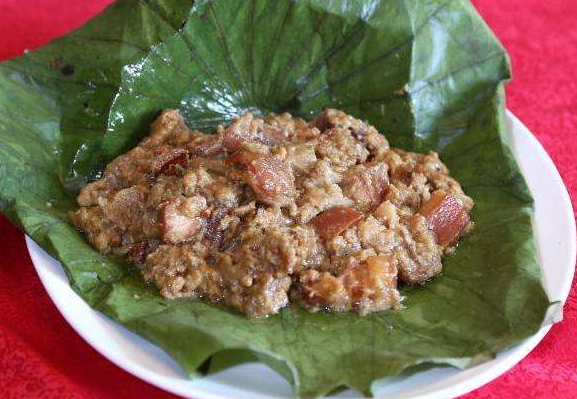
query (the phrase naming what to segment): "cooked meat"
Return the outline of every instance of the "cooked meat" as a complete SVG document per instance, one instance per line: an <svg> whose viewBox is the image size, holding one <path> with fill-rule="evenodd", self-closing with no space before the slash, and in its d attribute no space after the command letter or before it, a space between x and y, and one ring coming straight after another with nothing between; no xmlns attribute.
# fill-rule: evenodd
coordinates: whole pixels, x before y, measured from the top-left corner
<svg viewBox="0 0 577 399"><path fill-rule="evenodd" d="M319 215L312 220L312 223L319 236L323 239L329 239L339 235L348 228L356 224L363 219L363 213L351 208L338 206L330 208Z"/></svg>
<svg viewBox="0 0 577 399"><path fill-rule="evenodd" d="M294 201L295 190L294 183L294 177L289 167L277 159L267 154L243 150L239 150L227 158L230 163L242 166L246 171L243 175L243 179L252 189L257 198L264 203L275 206L286 206L290 204Z"/></svg>
<svg viewBox="0 0 577 399"><path fill-rule="evenodd" d="M135 148L115 159L106 167L103 178L87 185L78 195L79 209L69 214L73 222L99 251L124 255L141 270L145 280L153 282L166 298L201 298L230 305L252 318L273 314L294 301L310 310L353 311L363 314L402 307L397 281L409 284L422 284L442 271L442 257L452 252L460 236L469 230L472 224L469 216L473 203L435 153L419 154L389 148L387 140L372 126L340 111L329 108L310 122L284 114L258 118L248 112L212 135L188 129L178 111L164 111L152 126L151 134Z"/></svg>
<svg viewBox="0 0 577 399"><path fill-rule="evenodd" d="M310 269L301 274L300 278L302 295L303 299L312 311L321 308L327 308L334 311L354 310L361 314L392 308L397 309L400 303L400 295L397 289L397 270L393 260L386 256L380 255L378 256L371 256L357 263L357 259L352 258L345 270L336 276L327 272L320 272L316 270Z"/></svg>
<svg viewBox="0 0 577 399"><path fill-rule="evenodd" d="M160 238L165 243L176 244L193 240L196 234L202 230L205 219L203 211L207 209L206 198L198 196L179 198L171 198L161 203L158 208L158 223L160 231Z"/></svg>
<svg viewBox="0 0 577 399"><path fill-rule="evenodd" d="M341 182L341 186L345 195L353 200L359 209L365 211L371 211L382 202L389 185L388 170L387 164L383 162L372 164L364 164L355 166L349 169L344 176Z"/></svg>
<svg viewBox="0 0 577 399"><path fill-rule="evenodd" d="M415 215L408 218L407 223L399 225L400 237L400 244L394 251L398 260L399 278L403 282L411 284L418 284L426 281L442 271L442 266L441 259L443 250L441 246L437 245L434 233L428 227L425 218L420 215Z"/></svg>
<svg viewBox="0 0 577 399"><path fill-rule="evenodd" d="M165 150L160 147L159 155L153 160L152 167L152 173L156 175L160 174L173 175L177 175L181 171L185 169L188 164L188 151L181 148L168 148Z"/></svg>
<svg viewBox="0 0 577 399"><path fill-rule="evenodd" d="M446 194L443 190L438 190L433 192L430 198L421 208L419 212L425 216L430 229L434 231L438 243L443 246L449 246L457 240L464 228L468 226L470 222L470 217L466 210L458 202L455 198Z"/></svg>

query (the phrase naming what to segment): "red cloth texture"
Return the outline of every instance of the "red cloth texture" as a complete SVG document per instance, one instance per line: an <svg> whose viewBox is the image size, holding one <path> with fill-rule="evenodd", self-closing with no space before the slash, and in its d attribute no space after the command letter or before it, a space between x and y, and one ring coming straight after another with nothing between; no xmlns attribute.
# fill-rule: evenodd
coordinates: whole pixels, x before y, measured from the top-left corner
<svg viewBox="0 0 577 399"><path fill-rule="evenodd" d="M0 399L111 399L116 398L133 399L176 398L136 378L106 360L81 339L64 320L49 299L34 270L21 233L0 215ZM475 5L510 53L513 65L514 79L507 87L507 105L535 134L557 166L571 195L573 206L577 207L577 56L577 2L566 0L474 0ZM511 370L496 380L463 397L467 399L546 398L569 399L577 396L577 297L575 284L565 307L563 322L553 326L551 331L533 352ZM112 0L0 0L0 60L21 54L24 49L34 49L80 25Z"/></svg>

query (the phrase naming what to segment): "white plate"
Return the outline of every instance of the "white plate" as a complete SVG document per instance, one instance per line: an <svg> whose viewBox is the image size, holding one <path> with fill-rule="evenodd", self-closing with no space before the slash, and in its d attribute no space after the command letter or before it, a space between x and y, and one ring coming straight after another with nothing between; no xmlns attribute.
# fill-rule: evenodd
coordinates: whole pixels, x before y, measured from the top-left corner
<svg viewBox="0 0 577 399"><path fill-rule="evenodd" d="M50 297L69 324L93 347L112 362L132 374L152 384L171 392L189 398L204 399L231 398L238 399L293 398L292 389L284 379L262 364L254 363L238 366L199 380L191 381L174 361L159 348L93 310L69 287L67 279L59 263L48 255L27 236L27 245L36 270ZM510 144L535 199L534 221L539 255L544 274L547 292L552 300L566 301L572 281L575 262L575 222L569 197L556 168L539 143L521 122L509 112L507 118ZM391 379L376 382L374 392L377 398L434 399L453 398L486 384L509 369L527 355L541 340L549 330L549 325L518 345L498 355L496 359L465 371L449 368L437 368L403 379ZM339 398L360 397L354 392L347 390L335 396Z"/></svg>

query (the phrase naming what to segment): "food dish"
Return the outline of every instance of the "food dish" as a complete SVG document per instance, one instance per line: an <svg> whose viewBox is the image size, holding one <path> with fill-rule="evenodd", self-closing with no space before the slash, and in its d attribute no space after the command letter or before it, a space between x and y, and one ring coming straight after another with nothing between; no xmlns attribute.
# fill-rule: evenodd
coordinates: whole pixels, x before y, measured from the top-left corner
<svg viewBox="0 0 577 399"><path fill-rule="evenodd" d="M91 346L121 368L154 385L187 398L223 399L227 398L252 399L292 398L292 389L285 380L262 364L254 363L238 366L218 373L201 380L190 381L177 364L160 349L89 307L70 287L61 265L28 238L27 243L35 268L52 300L69 323ZM575 223L568 194L556 169L544 150L532 134L516 117L509 113L507 117L508 140L535 199L535 224L538 250L547 289L550 297L563 303L568 295L573 277L576 251ZM376 398L397 397L401 399L448 399L457 397L485 384L507 371L528 354L543 338L551 326L544 326L538 333L514 347L498 355L496 359L466 370L459 370L448 368L436 368L407 378L389 379L376 382L374 392ZM340 398L353 398L360 396L348 389L335 397Z"/></svg>
<svg viewBox="0 0 577 399"><path fill-rule="evenodd" d="M100 252L127 255L130 261L138 266L146 280L155 284L165 298L197 298L229 304L252 318L275 314L291 302L304 306L309 310L354 311L360 314L401 308L401 295L397 288L397 279L407 284L424 284L442 271L441 257L454 251L460 235L472 227L469 214L474 204L435 153L419 154L390 148L386 138L372 126L338 110L328 109L308 123L287 113L258 119L248 112L212 135L189 130L178 110L164 111L152 125L151 134L135 148L113 160L105 169L104 176L81 189L77 199L80 208L70 213L71 220Z"/></svg>
<svg viewBox="0 0 577 399"><path fill-rule="evenodd" d="M503 85L510 75L507 55L468 2L436 0L418 1L393 0L370 2L303 0L208 0L191 3L168 0L121 0L83 28L41 49L0 65L0 166L0 205L3 213L24 229L39 244L61 260L73 289L93 308L165 349L189 375L209 374L250 361L261 361L293 383L296 396L315 398L346 386L368 395L378 379L408 374L440 364L469 369L551 324L559 305L545 294L534 243L532 220L533 198L506 142ZM443 273L422 287L401 286L404 310L375 312L360 316L353 312L308 312L297 306L285 307L277 313L253 321L225 306L196 300L167 300L118 257L95 252L67 218L80 188L100 177L106 163L137 144L162 109L179 109L190 128L210 132L247 112L260 115L287 111L307 119L332 105L373 124L396 148L422 153L436 150L475 204L471 217L476 226L443 263Z"/></svg>

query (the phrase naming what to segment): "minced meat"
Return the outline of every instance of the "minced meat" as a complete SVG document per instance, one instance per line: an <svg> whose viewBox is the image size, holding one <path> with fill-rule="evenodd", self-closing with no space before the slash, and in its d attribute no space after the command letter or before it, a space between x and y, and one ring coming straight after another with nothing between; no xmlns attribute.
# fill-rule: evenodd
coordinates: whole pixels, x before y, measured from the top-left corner
<svg viewBox="0 0 577 399"><path fill-rule="evenodd" d="M155 284L166 298L197 298L229 304L252 318L276 313L291 302L297 302L310 310L355 311L362 314L389 309L399 309L402 302L397 283L422 284L442 271L442 258L453 250L459 237L472 226L469 215L473 203L434 152L419 154L389 148L386 138L373 127L338 110L328 109L309 122L285 114L259 118L247 113L211 135L188 129L178 111L165 110L152 126L151 134L135 148L117 158L106 167L103 178L85 186L78 196L79 209L69 214L73 223L86 234L90 243L103 253L122 254L140 269L145 279Z"/></svg>

